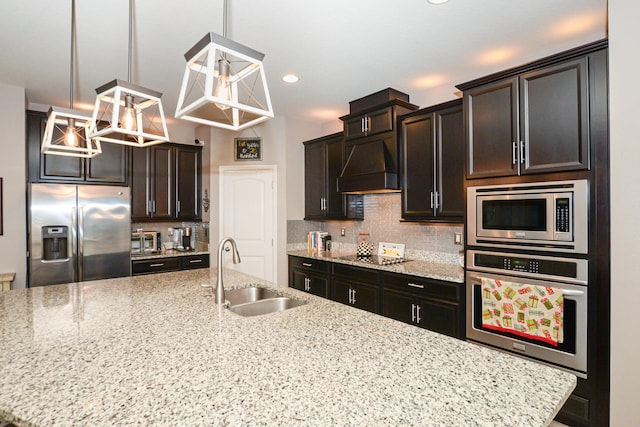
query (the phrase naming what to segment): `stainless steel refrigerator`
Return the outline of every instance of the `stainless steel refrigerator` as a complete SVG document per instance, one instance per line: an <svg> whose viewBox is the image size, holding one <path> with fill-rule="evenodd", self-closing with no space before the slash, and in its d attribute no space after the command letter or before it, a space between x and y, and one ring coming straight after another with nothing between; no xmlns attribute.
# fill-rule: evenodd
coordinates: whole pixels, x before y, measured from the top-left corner
<svg viewBox="0 0 640 427"><path fill-rule="evenodd" d="M52 184L29 184L29 287L126 276L130 276L130 195L128 187L92 185Z"/></svg>

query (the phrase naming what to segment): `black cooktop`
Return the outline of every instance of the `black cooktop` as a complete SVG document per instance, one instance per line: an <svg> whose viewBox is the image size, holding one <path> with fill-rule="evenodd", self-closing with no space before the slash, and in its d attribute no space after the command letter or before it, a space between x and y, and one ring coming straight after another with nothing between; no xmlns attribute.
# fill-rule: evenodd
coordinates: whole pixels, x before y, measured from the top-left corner
<svg viewBox="0 0 640 427"><path fill-rule="evenodd" d="M401 263L407 261L403 258L399 258L381 257L377 255L365 256L359 256L354 254L354 255L341 256L340 259L356 262L360 262L365 263L381 265L388 265Z"/></svg>

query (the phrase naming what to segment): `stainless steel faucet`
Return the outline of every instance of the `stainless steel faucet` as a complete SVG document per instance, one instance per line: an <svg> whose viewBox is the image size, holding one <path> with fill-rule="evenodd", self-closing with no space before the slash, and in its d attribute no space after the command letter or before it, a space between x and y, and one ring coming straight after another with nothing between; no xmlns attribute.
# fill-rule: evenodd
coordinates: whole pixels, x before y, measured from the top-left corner
<svg viewBox="0 0 640 427"><path fill-rule="evenodd" d="M223 251L225 250L225 246L227 242L231 244L231 247L233 251L233 263L236 264L241 262L236 243L234 239L230 237L225 237L227 238L222 239L218 247L218 262L217 271L216 304L221 305L225 303L224 287L223 280L222 266L223 260ZM227 252L230 249L226 249Z"/></svg>

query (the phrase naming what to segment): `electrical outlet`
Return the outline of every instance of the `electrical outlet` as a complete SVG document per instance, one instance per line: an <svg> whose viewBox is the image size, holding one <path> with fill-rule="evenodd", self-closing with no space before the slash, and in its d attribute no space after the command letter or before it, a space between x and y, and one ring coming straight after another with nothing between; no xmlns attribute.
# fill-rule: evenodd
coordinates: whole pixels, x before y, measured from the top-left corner
<svg viewBox="0 0 640 427"><path fill-rule="evenodd" d="M460 233L456 232L455 234L454 232L454 244L458 245L462 245L462 233Z"/></svg>
<svg viewBox="0 0 640 427"><path fill-rule="evenodd" d="M340 234L341 236L345 236L346 235L346 231L345 227L341 227L340 230Z"/></svg>

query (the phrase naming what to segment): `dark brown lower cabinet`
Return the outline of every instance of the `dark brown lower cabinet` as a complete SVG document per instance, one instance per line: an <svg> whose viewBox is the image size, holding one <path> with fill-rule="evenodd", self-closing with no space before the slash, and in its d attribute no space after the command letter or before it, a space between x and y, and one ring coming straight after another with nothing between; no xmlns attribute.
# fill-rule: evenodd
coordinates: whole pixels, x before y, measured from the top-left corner
<svg viewBox="0 0 640 427"><path fill-rule="evenodd" d="M175 271L202 268L208 268L210 265L209 258L209 254L195 254L197 255L192 255L176 257L171 257L148 259L136 260L132 260L131 265L131 272L132 276L139 275Z"/></svg>
<svg viewBox="0 0 640 427"><path fill-rule="evenodd" d="M443 281L407 275L384 272L383 277L382 302L382 315L440 333L461 339L465 337L464 325L465 315L464 284Z"/></svg>
<svg viewBox="0 0 640 427"><path fill-rule="evenodd" d="M460 325L459 321L461 308L458 303L420 297L414 294L407 293L385 288L382 292L382 297L383 315L400 321L418 326L440 333L458 338L462 338L460 331Z"/></svg>
<svg viewBox="0 0 640 427"><path fill-rule="evenodd" d="M465 301L464 296L464 284L383 271L376 269L289 255L289 286L345 304L430 330L464 340Z"/></svg>
<svg viewBox="0 0 640 427"><path fill-rule="evenodd" d="M375 269L358 267L339 263L332 263L331 299L357 308L376 313L380 313L380 271Z"/></svg>
<svg viewBox="0 0 640 427"><path fill-rule="evenodd" d="M379 286L361 283L357 283L344 279L334 278L332 281L331 298L335 301L368 311L376 313L379 313L380 298L379 297Z"/></svg>
<svg viewBox="0 0 640 427"><path fill-rule="evenodd" d="M289 286L302 291L326 298L329 298L329 287L331 266L329 262L306 258L289 256Z"/></svg>

